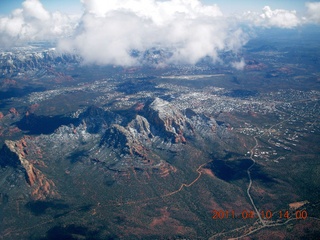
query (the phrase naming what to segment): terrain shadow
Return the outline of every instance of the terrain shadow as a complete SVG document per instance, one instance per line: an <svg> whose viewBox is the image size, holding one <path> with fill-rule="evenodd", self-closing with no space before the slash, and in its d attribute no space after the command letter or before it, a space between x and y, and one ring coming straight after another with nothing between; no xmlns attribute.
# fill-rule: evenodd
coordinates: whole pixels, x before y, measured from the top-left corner
<svg viewBox="0 0 320 240"><path fill-rule="evenodd" d="M68 204L58 203L51 201L31 201L27 203L26 203L25 207L29 210L35 215L37 216L45 214L48 209L58 210L62 210L70 208Z"/></svg>
<svg viewBox="0 0 320 240"><path fill-rule="evenodd" d="M32 135L45 134L49 134L53 133L56 129L63 125L75 124L79 120L72 118L68 117L56 116L50 117L52 116L38 116L34 114L30 114L28 115L23 117L20 121L16 123L17 127L24 131L28 131L28 134Z"/></svg>
<svg viewBox="0 0 320 240"><path fill-rule="evenodd" d="M46 90L46 88L42 87L36 87L26 86L28 87L20 88L10 88L9 90L5 91L0 91L0 100L8 99L14 97L18 97L20 98L25 96L31 93L36 92L41 92Z"/></svg>
<svg viewBox="0 0 320 240"><path fill-rule="evenodd" d="M41 240L54 240L58 239L69 240L81 239L94 240L102 239L107 240L116 240L120 239L117 236L113 235L105 236L101 237L101 231L100 229L96 230L90 230L88 227L80 226L73 224L72 224L65 226L61 226L59 225L54 227L47 231L46 236L45 238L38 239Z"/></svg>
<svg viewBox="0 0 320 240"><path fill-rule="evenodd" d="M211 162L206 165L206 168L210 169L214 174L214 175L223 180L227 182L235 181L238 180L248 178L247 169L252 165L252 161L249 159L241 159L229 161L227 160L218 160L218 159ZM259 180L266 184L269 183L275 183L276 181L261 170L261 167L256 164L251 169L251 175L252 179L257 180Z"/></svg>

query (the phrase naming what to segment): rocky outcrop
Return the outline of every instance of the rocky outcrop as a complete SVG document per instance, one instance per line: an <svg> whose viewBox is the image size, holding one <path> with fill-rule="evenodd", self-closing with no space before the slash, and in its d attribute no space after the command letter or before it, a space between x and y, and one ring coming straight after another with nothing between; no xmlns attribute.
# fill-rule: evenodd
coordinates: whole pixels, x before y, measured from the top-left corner
<svg viewBox="0 0 320 240"><path fill-rule="evenodd" d="M206 139L215 138L217 125L214 119L204 115L200 115L189 109L183 113L166 101L159 98L157 98L152 101L142 104L135 105L133 108L136 113L135 117L125 125L115 124L111 125L105 132L100 142L100 146L105 146L112 149L113 152L117 152L119 156L133 156L142 161L154 159L154 149L160 149L174 152L182 150L182 145L188 143L188 138L204 137ZM153 154L153 157L149 157Z"/></svg>
<svg viewBox="0 0 320 240"><path fill-rule="evenodd" d="M134 138L138 139L140 141L148 141L148 139L150 139L154 137L150 129L150 124L147 119L142 116L138 115L128 124L128 129L131 134L132 134Z"/></svg>
<svg viewBox="0 0 320 240"><path fill-rule="evenodd" d="M130 146L134 143L134 139L131 133L125 128L124 127L117 124L113 124L110 128L107 129L102 139L102 144L105 143L109 147L111 147L117 149L122 149L120 150L127 153L130 152Z"/></svg>
<svg viewBox="0 0 320 240"><path fill-rule="evenodd" d="M213 139L215 138L218 127L218 125L213 117L205 115L206 114L198 114L193 111L190 109L186 109L185 113L191 123L193 127L193 132L205 139Z"/></svg>
<svg viewBox="0 0 320 240"><path fill-rule="evenodd" d="M34 194L39 198L55 195L55 184L42 173L45 168L41 162L41 151L37 152L40 148L44 149L48 163L58 157L69 159L73 161L84 161L96 163L100 163L109 170L116 172L125 172L134 171L154 173L164 177L177 170L167 161L186 149L190 150L198 146L211 147L211 143L221 135L225 137L226 133L218 129L219 127L212 117L196 113L190 109L181 111L167 101L157 98L152 101L137 104L126 110L109 111L99 107L92 106L84 111L79 111L73 119L74 123L60 126L49 135L42 134L34 139L24 138L17 142L7 141L6 145L8 156L6 164L15 167L19 167L25 169L27 182L34 190ZM25 117L26 124L32 124L35 117L31 110ZM48 123L48 119L43 119L44 127ZM39 121L35 121L37 129L40 125ZM81 153L80 157L75 156L75 152ZM55 149L59 149L58 154Z"/></svg>
<svg viewBox="0 0 320 240"><path fill-rule="evenodd" d="M10 114L12 114L14 116L18 116L19 114L19 112L14 108L10 108L9 113Z"/></svg>
<svg viewBox="0 0 320 240"><path fill-rule="evenodd" d="M139 105L139 110L137 115L126 125L122 126L118 124L114 124L107 129L101 141L101 145L105 144L106 146L114 148L126 154L136 154L142 157L146 158L146 155L142 149L149 149L150 152L153 145L157 142L166 142L172 144L186 143L187 141L184 133L192 134L193 129L191 124L187 118L182 113L167 102L157 97L155 100L143 107Z"/></svg>
<svg viewBox="0 0 320 240"><path fill-rule="evenodd" d="M36 166L40 166L45 167L45 164L41 161L42 156L41 151L38 147L36 147L30 138L26 137L18 141L5 141L5 145L1 151L2 153L1 166L10 166L25 171L25 177L27 184L32 188L31 194L33 199L37 200L41 199L45 199L48 197L58 197L59 195L56 191L54 182L46 177Z"/></svg>
<svg viewBox="0 0 320 240"><path fill-rule="evenodd" d="M26 113L26 115L31 113L35 113L35 112L40 106L40 105L36 103L37 104L33 104L30 106L29 107Z"/></svg>
<svg viewBox="0 0 320 240"><path fill-rule="evenodd" d="M146 117L153 127L151 129L154 133L154 135L158 135L162 137L165 137L167 141L171 141L173 143L186 143L186 139L184 134L192 135L193 129L192 125L186 117L178 110L168 102L163 100L159 98L154 99L147 107L145 111L145 115Z"/></svg>
<svg viewBox="0 0 320 240"><path fill-rule="evenodd" d="M147 120L140 116L137 116L137 119L133 120L126 128L117 124L112 125L105 133L101 141L101 144L113 149L114 151L118 152L118 155L121 155L125 158L132 158L136 160L138 165L141 163L149 163L154 162L149 155L150 151L151 153L150 145L145 142L150 141L149 137L153 138L151 133L149 128L148 130L148 124Z"/></svg>

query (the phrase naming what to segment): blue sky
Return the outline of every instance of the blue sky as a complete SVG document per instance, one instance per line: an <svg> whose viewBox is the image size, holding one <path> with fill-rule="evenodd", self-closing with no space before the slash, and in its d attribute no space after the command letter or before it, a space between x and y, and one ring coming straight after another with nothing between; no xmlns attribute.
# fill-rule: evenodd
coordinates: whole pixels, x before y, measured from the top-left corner
<svg viewBox="0 0 320 240"><path fill-rule="evenodd" d="M82 7L80 1L81 0L41 0L41 2L48 11L59 11L67 13L79 13L82 11ZM3 15L10 14L14 9L21 8L21 3L22 5L23 0L0 0L0 14Z"/></svg>
<svg viewBox="0 0 320 240"><path fill-rule="evenodd" d="M243 12L248 10L253 11L260 11L263 7L267 5L271 7L272 9L279 8L290 10L296 10L299 12L303 12L305 9L305 2L307 1L301 0L201 0L205 4L212 4L216 3L221 9L223 13ZM52 11L59 11L67 13L81 13L82 9L81 5L80 0L41 0L42 3L47 10ZM15 9L21 7L22 0L0 0L0 14L5 15L11 13Z"/></svg>
<svg viewBox="0 0 320 240"><path fill-rule="evenodd" d="M304 11L305 9L305 2L307 1L301 0L202 0L203 3L208 4L216 3L221 8L222 12L227 13L238 12L242 12L250 10L251 11L259 11L265 6L269 6L273 9L280 8L278 9L283 9L300 11Z"/></svg>

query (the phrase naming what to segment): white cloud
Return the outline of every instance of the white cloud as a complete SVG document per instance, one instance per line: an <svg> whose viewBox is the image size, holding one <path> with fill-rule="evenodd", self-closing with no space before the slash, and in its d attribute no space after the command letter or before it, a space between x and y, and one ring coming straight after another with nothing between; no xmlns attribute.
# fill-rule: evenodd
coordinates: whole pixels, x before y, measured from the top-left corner
<svg viewBox="0 0 320 240"><path fill-rule="evenodd" d="M204 5L198 0L91 0L81 0L84 11L82 17L75 18L56 12L48 12L43 6L39 0L24 0L21 8L13 11L10 16L0 18L0 46L8 46L28 41L49 40L59 40L58 47L61 51L78 53L86 63L127 65L126 66L138 64L138 59L129 54L133 50L143 52L154 47L169 50L173 53L167 63L195 63L204 57L208 56L215 61L220 61L220 53L224 51L232 52L236 55L248 39L248 34L238 26L243 23L259 27L268 27L293 28L303 24L311 22L320 23L320 2L306 3L307 13L306 17L299 18L295 10L273 9L266 5L260 13L248 12L239 18L237 23L234 18L225 17L216 4ZM244 60L239 62L227 63L238 69L244 68Z"/></svg>
<svg viewBox="0 0 320 240"><path fill-rule="evenodd" d="M175 15L184 14L188 18L196 18L200 16L212 16L210 17L222 16L222 13L217 5L205 6L200 1L196 0L170 0L166 1L146 0L110 0L106 1L98 0L81 0L87 13L92 13L97 16L101 17L105 17L109 13L115 11L120 11L133 13L142 18L151 19L155 23L159 25L164 24L170 22L175 19Z"/></svg>
<svg viewBox="0 0 320 240"><path fill-rule="evenodd" d="M243 17L248 20L252 24L256 26L265 27L270 27L289 28L293 28L298 26L301 24L301 20L297 15L296 11L294 10L291 11L283 9L278 9L272 10L269 6L265 6L262 10L262 13L250 12L245 13Z"/></svg>
<svg viewBox="0 0 320 240"><path fill-rule="evenodd" d="M320 2L307 2L306 4L308 16L307 14L307 20L312 21L310 22L320 23Z"/></svg>
<svg viewBox="0 0 320 240"><path fill-rule="evenodd" d="M231 66L238 70L243 70L246 64L245 63L244 59L243 58L238 62L233 62L232 61Z"/></svg>
<svg viewBox="0 0 320 240"><path fill-rule="evenodd" d="M129 65L134 64L134 59L129 56L130 49L141 49L145 40L143 35L147 30L139 18L131 14L116 13L104 18L97 17L92 14L85 14L82 20L80 32L71 40L66 40L60 41L59 48L63 51L73 51L74 48L83 57L85 62L90 63L104 64Z"/></svg>
<svg viewBox="0 0 320 240"><path fill-rule="evenodd" d="M53 40L59 37L64 36L71 33L74 27L75 23L75 19L57 12L51 13L46 10L43 6L39 0L27 0L22 3L22 8L13 11L10 16L6 17L0 18L0 44L3 46L9 46L25 42L26 41L49 40Z"/></svg>
<svg viewBox="0 0 320 240"><path fill-rule="evenodd" d="M42 21L46 21L50 19L50 15L48 11L45 10L40 1L36 0L27 0L22 3L23 9L23 15L27 20L27 18L36 19Z"/></svg>
<svg viewBox="0 0 320 240"><path fill-rule="evenodd" d="M85 10L79 29L73 38L61 41L59 45L60 49L66 51L71 51L76 50L88 63L129 65L136 64L136 59L130 55L130 51L134 49L142 52L154 47L169 49L174 53L170 60L172 62L195 63L204 57L209 56L214 60L219 60L219 51L227 50L236 52L247 40L245 34L233 25L225 18L217 5L203 5L199 0L169 0L165 1L147 0L125 0L121 1L113 0L106 1L96 0L82 0Z"/></svg>

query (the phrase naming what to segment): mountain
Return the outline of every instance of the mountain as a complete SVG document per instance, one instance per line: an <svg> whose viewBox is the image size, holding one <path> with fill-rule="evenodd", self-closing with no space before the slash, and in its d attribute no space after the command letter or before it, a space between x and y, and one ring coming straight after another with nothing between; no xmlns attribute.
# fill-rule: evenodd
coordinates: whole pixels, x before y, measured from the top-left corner
<svg viewBox="0 0 320 240"><path fill-rule="evenodd" d="M44 49L41 47L33 48L35 47L25 47L23 48L18 48L11 51L4 51L0 52L0 76L10 77L22 74L23 73L32 71L33 72L43 71L43 69L47 69L52 67L61 65L66 64L78 64L82 60L78 56L70 54L65 54L59 53L55 48L48 49Z"/></svg>
<svg viewBox="0 0 320 240"><path fill-rule="evenodd" d="M157 173L164 176L177 171L171 159L177 153L196 148L200 146L204 149L209 149L211 144L217 147L217 142L221 145L221 149L227 147L224 141L231 138L224 129L226 127L219 126L212 117L198 114L187 108L183 113L166 101L159 98L155 98L142 104L130 108L124 111L110 111L94 106L89 107L79 115L73 124L60 126L55 132L49 135L41 135L33 137L25 137L17 141L6 141L1 151L1 166L10 166L24 172L26 182L30 189L29 195L35 199L44 199L59 196L59 191L54 182L55 169L62 159L70 159L74 162L80 161L92 164L102 164L108 169L113 172L123 173L131 170L143 172L150 174ZM33 125L37 125L37 118L33 117ZM75 157L74 153L81 153Z"/></svg>

